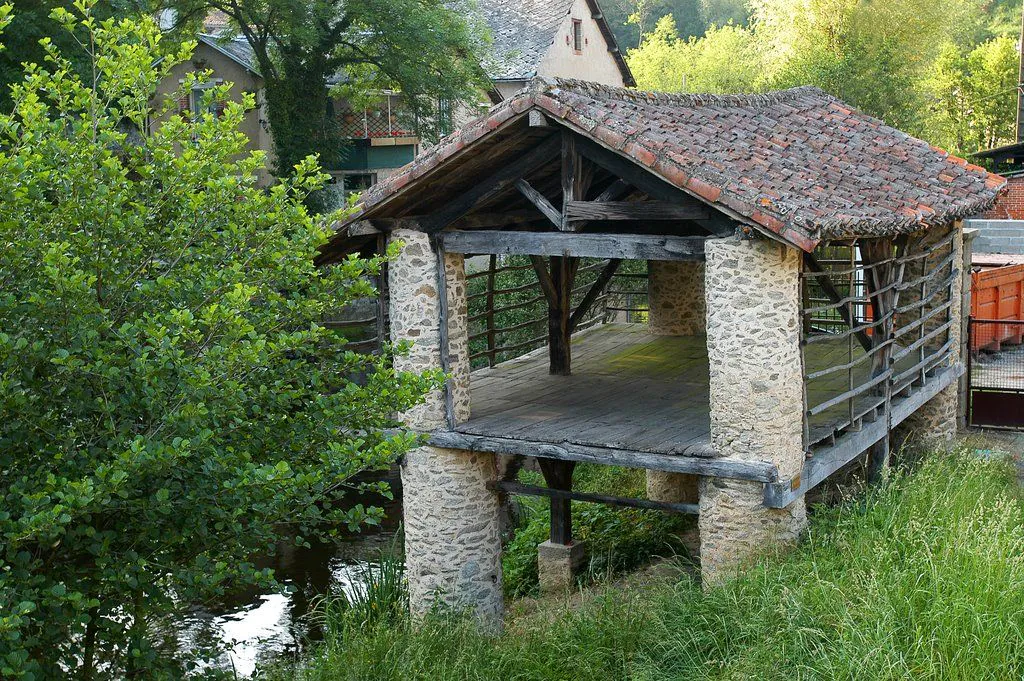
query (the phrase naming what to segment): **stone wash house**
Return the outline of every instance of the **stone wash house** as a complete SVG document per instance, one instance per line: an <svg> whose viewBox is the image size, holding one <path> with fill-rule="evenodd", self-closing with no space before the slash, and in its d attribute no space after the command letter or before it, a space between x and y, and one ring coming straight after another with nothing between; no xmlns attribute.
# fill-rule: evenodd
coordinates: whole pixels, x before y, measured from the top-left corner
<svg viewBox="0 0 1024 681"><path fill-rule="evenodd" d="M990 208L1005 180L873 119L813 87L746 96L664 95L574 80L537 79L366 192L354 214L320 254L323 267L352 252L399 241L405 246L390 266L379 304L392 340L414 340L411 353L395 361L401 370L444 369L450 377L445 387L402 417L428 440L402 461L407 568L413 610L420 614L437 600L474 610L484 626L499 626L503 609L500 566L502 503L508 494L546 495L552 503L551 539L538 548L542 587L568 585L585 549L572 538L571 500L586 500L698 515L702 577L711 581L740 568L757 551L796 540L806 523L805 493L846 467L862 465L876 478L887 461L891 436L950 437L957 430L968 286L962 219ZM485 314L468 315L466 257L519 255L536 274L535 290L547 301L546 348L471 371L468 341ZM646 263L650 303L645 324L606 323L576 334L580 321L625 260ZM579 461L647 469L648 493L643 500L573 491L572 469ZM522 485L515 477L523 458L537 461L547 486ZM576 275L588 266L601 272L589 289L573 294Z"/></svg>
<svg viewBox="0 0 1024 681"><path fill-rule="evenodd" d="M493 61L488 64L494 87L489 93L481 93L482 108L461 107L451 114L457 126L478 116L489 104L498 103L526 85L535 76L575 77L616 86L635 83L596 0L478 0L477 9L493 36ZM332 101L332 112L337 118L350 151L338 167L328 169L333 187L342 194L365 189L414 159L423 144L414 123L404 112L400 92L383 92L374 107L356 110L342 99ZM217 38L228 30L227 18L216 12L209 17L191 61L180 65L158 88L158 98L174 95L187 72L210 68L215 81L236 83L232 96L239 102L244 91L255 94L258 106L248 113L241 129L250 139L250 149L272 153L272 137L264 107L262 80L250 47L243 38ZM202 87L177 103L179 111L194 111L201 105ZM268 171L259 178L263 185L273 180Z"/></svg>

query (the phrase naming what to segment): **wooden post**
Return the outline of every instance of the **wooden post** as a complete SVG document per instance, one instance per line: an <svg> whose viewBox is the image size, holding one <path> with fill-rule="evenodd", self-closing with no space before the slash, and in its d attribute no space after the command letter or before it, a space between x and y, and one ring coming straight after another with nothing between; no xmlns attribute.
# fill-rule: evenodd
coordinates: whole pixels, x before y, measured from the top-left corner
<svg viewBox="0 0 1024 681"><path fill-rule="evenodd" d="M494 296L497 261L497 256L492 254L489 259L489 269L487 279L486 312L486 338L488 354L488 363L490 367L494 367L496 363L496 342L494 308Z"/></svg>
<svg viewBox="0 0 1024 681"><path fill-rule="evenodd" d="M548 319L549 323L549 373L553 375L571 375L571 334L570 330L571 308L571 295L577 258L555 256L550 258L550 275L555 295L553 300L549 299Z"/></svg>
<svg viewBox="0 0 1024 681"><path fill-rule="evenodd" d="M562 498L551 497L550 527L550 543L560 545L570 545L572 540L571 499L567 497ZM537 458L546 482L549 488L568 492L572 491L572 477L576 462Z"/></svg>

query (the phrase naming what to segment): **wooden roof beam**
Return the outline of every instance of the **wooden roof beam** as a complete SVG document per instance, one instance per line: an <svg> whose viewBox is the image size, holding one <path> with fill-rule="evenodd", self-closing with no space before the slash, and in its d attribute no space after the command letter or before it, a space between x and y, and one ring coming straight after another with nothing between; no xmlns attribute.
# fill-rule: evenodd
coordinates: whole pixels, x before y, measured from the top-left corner
<svg viewBox="0 0 1024 681"><path fill-rule="evenodd" d="M558 157L561 145L560 136L551 136L540 143L528 152L515 159L482 181L471 187L440 210L422 219L420 224L423 231L430 233L439 231L469 213L477 206L511 188L526 175L540 166Z"/></svg>
<svg viewBox="0 0 1024 681"><path fill-rule="evenodd" d="M704 247L706 239L702 237L684 237L657 235L581 233L547 232L475 231L453 231L440 234L445 251L466 254L497 254L545 256L591 257L595 258L643 260L676 260L699 261L704 259Z"/></svg>

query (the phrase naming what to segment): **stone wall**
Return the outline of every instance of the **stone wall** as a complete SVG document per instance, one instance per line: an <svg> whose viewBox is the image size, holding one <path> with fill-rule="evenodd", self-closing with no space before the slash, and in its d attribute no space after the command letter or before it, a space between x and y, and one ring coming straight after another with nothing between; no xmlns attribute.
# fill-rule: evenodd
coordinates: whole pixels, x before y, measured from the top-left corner
<svg viewBox="0 0 1024 681"><path fill-rule="evenodd" d="M649 328L652 333L660 335L698 335L706 332L706 307L704 287L705 265L700 262L668 261L648 261Z"/></svg>
<svg viewBox="0 0 1024 681"><path fill-rule="evenodd" d="M503 610L498 495L486 487L497 475L494 455L425 446L407 453L402 464L403 504L407 576L409 584L411 609L415 615L423 615L435 604L472 610L485 628L500 628ZM413 340L411 354L395 359L396 369L411 371L437 369L441 367L438 261L425 233L396 229L391 238L406 243L401 252L389 265L391 328L393 340ZM469 418L469 378L464 267L460 256L445 255L449 319L449 342L450 382L457 419ZM427 396L425 402L402 415L406 425L424 431L445 427L443 393L437 391Z"/></svg>
<svg viewBox="0 0 1024 681"><path fill-rule="evenodd" d="M649 306L648 327L650 332L657 335L696 335L705 333L706 319L706 307L704 287L704 262L656 261L648 261L648 296ZM647 481L647 497L652 500L673 503L696 503L698 498L698 476L649 470L646 475Z"/></svg>
<svg viewBox="0 0 1024 681"><path fill-rule="evenodd" d="M804 461L802 422L803 395L799 281L801 254L795 249L762 238L743 241L725 239L707 240L706 249L707 338L710 369L710 409L712 442L720 456L775 462L782 480L800 473ZM806 515L803 497L784 510L763 507L763 487L759 483L703 478L700 487L701 566L703 576L709 583L735 569L761 550L794 540L806 525Z"/></svg>

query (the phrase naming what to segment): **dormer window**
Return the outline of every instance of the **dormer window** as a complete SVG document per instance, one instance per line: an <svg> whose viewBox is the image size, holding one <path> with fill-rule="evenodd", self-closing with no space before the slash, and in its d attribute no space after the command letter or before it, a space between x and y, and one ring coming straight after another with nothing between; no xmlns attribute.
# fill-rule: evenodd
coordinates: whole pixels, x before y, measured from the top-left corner
<svg viewBox="0 0 1024 681"><path fill-rule="evenodd" d="M578 54L582 53L584 42L583 37L582 20L577 19L573 19L572 24L572 39L574 52Z"/></svg>

